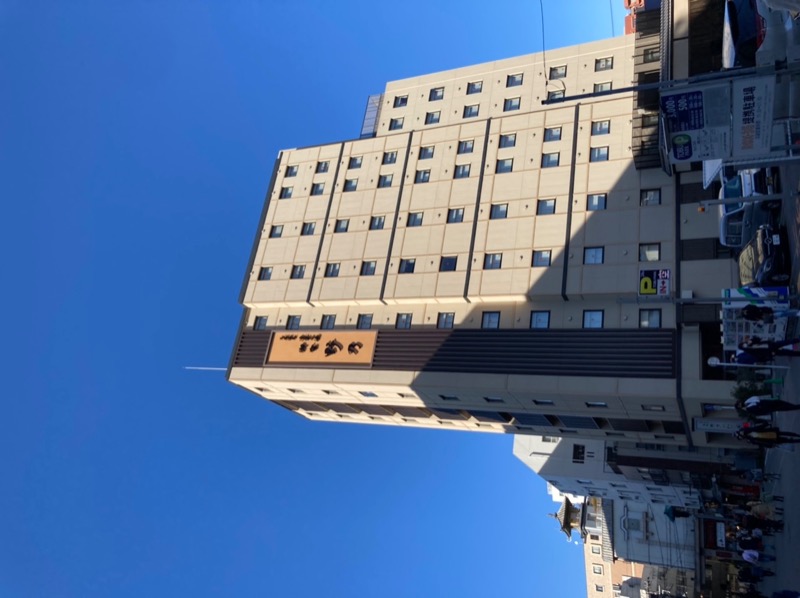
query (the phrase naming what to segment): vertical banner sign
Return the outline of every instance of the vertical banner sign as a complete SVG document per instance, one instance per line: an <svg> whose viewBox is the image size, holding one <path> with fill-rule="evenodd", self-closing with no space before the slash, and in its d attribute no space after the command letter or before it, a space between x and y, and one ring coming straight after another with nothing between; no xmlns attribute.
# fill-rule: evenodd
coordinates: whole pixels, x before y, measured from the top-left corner
<svg viewBox="0 0 800 598"><path fill-rule="evenodd" d="M663 269L661 270L640 270L639 289L638 294L641 296L655 296L666 297L670 295L671 288L670 281L670 269Z"/></svg>
<svg viewBox="0 0 800 598"><path fill-rule="evenodd" d="M673 164L717 158L730 158L730 85L726 83L721 85L698 86L680 91L663 93L660 99L666 138L670 149L670 160Z"/></svg>
<svg viewBox="0 0 800 598"><path fill-rule="evenodd" d="M763 77L749 78L735 79L732 83L733 104L732 111L732 122L733 126L732 137L732 158L737 159L742 159L769 154L771 149L772 126L775 86L775 77Z"/></svg>

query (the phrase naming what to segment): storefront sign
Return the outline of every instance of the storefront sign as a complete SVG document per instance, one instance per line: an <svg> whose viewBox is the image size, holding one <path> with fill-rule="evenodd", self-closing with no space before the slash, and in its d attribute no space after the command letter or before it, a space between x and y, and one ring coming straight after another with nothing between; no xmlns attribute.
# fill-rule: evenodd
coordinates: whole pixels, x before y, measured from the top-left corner
<svg viewBox="0 0 800 598"><path fill-rule="evenodd" d="M671 273L669 269L663 269L661 270L640 270L639 291L639 296L657 296L666 297L670 295L671 287L670 283Z"/></svg>
<svg viewBox="0 0 800 598"><path fill-rule="evenodd" d="M712 417L704 418L695 417L693 420L693 430L697 431L721 433L734 433L741 427L742 421L737 418Z"/></svg>
<svg viewBox="0 0 800 598"><path fill-rule="evenodd" d="M789 291L788 287L743 287L741 288L735 288L723 289L723 306L726 308L742 308L749 304L757 305L777 309L789 309Z"/></svg>
<svg viewBox="0 0 800 598"><path fill-rule="evenodd" d="M305 332L287 332L273 333L266 364L276 365L281 364L350 365L370 365L373 357L377 331Z"/></svg>
<svg viewBox="0 0 800 598"><path fill-rule="evenodd" d="M716 522L716 547L722 549L726 549L726 533L725 526L724 522Z"/></svg>

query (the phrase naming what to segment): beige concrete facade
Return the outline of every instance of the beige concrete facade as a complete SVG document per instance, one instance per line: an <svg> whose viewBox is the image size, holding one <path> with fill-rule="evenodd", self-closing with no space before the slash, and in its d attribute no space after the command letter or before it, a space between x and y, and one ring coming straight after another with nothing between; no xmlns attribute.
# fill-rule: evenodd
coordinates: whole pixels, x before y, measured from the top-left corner
<svg viewBox="0 0 800 598"><path fill-rule="evenodd" d="M720 289L732 286L735 273L731 260L705 259L677 263L679 239L713 239L718 232L714 215L698 213L694 204L676 206L676 180L659 169L635 170L631 154L632 93L625 93L543 106L549 93L577 94L631 85L634 74L633 35L546 52L520 57L387 83L374 137L281 152L243 297L246 313L242 330L308 333L324 328L392 330L406 323L411 330L436 330L443 317L454 330L480 328L579 330L589 327L632 331L644 326L677 329L675 289L668 298L640 297L640 270L682 270L682 289L697 297L719 296ZM377 369L293 367L238 367L235 362L228 375L232 382L314 419L513 433L583 435L686 444L686 437L673 431L681 422L677 378L459 373ZM727 396L725 383L702 380L699 331L678 328L686 418L702 415L702 400ZM498 408L500 402L504 411L545 415L559 414L647 420L646 430L579 429L564 424L551 429L480 415ZM683 183L699 182L701 173L684 174ZM706 443L704 434L696 434L695 442Z"/></svg>

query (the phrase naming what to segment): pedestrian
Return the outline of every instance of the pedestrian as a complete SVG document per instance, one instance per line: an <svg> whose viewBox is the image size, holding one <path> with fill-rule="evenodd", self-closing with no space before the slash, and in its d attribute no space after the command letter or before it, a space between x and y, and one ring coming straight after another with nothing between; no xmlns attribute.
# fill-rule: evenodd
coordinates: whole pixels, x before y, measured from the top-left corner
<svg viewBox="0 0 800 598"><path fill-rule="evenodd" d="M755 395L743 400L737 401L735 406L738 412L743 415L750 417L756 417L770 414L779 411L785 411L800 410L800 404L796 404L766 395Z"/></svg>
<svg viewBox="0 0 800 598"><path fill-rule="evenodd" d="M741 309L741 315L745 320L759 322L766 324L774 323L774 317L789 317L798 315L798 310L794 309L785 309L776 311L767 306L761 306L750 304Z"/></svg>
<svg viewBox="0 0 800 598"><path fill-rule="evenodd" d="M742 551L742 559L749 563L753 564L757 564L760 562L775 561L775 555L767 555L757 550L751 549L747 549Z"/></svg>
<svg viewBox="0 0 800 598"><path fill-rule="evenodd" d="M755 445L770 448L778 446L785 443L800 443L800 435L792 432L785 432L774 426L752 425L745 424L735 435L738 439L745 440Z"/></svg>
<svg viewBox="0 0 800 598"><path fill-rule="evenodd" d="M800 355L800 351L796 351L792 349L786 349L783 347L800 343L800 339L789 339L781 341L767 341L763 340L758 337L753 337L739 344L736 357L738 363L746 363L739 360L740 351L745 359L754 359L756 363L765 363L772 360L777 356L796 356Z"/></svg>

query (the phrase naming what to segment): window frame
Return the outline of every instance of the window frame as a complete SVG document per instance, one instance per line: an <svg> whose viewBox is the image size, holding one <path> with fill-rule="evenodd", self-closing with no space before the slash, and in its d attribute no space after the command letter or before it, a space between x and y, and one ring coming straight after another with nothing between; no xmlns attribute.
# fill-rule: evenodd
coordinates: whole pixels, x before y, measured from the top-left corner
<svg viewBox="0 0 800 598"><path fill-rule="evenodd" d="M418 159L422 160L433 159L435 151L435 146L421 146L419 150Z"/></svg>
<svg viewBox="0 0 800 598"><path fill-rule="evenodd" d="M650 188L646 189L640 189L640 206L648 206L661 205L661 188ZM656 201L651 201L650 198L655 197Z"/></svg>
<svg viewBox="0 0 800 598"><path fill-rule="evenodd" d="M456 271L458 258L457 256L441 256L440 259L439 272L452 272Z"/></svg>
<svg viewBox="0 0 800 598"><path fill-rule="evenodd" d="M653 47L644 49L642 56L642 64L648 64L658 62L660 62L661 57L660 54L660 46Z"/></svg>
<svg viewBox="0 0 800 598"><path fill-rule="evenodd" d="M495 174L502 174L514 172L513 171L514 158L506 158L502 159L497 159L496 164Z"/></svg>
<svg viewBox="0 0 800 598"><path fill-rule="evenodd" d="M286 330L296 330L300 328L301 320L301 315L288 315L286 322Z"/></svg>
<svg viewBox="0 0 800 598"><path fill-rule="evenodd" d="M429 92L428 101L440 101L444 99L444 86L439 86L441 87L431 88Z"/></svg>
<svg viewBox="0 0 800 598"><path fill-rule="evenodd" d="M314 235L315 231L315 222L303 222L301 228L300 236L310 236Z"/></svg>
<svg viewBox="0 0 800 598"><path fill-rule="evenodd" d="M462 116L463 119L470 118L475 118L479 116L480 104L473 104L471 105L465 105L463 109Z"/></svg>
<svg viewBox="0 0 800 598"><path fill-rule="evenodd" d="M326 278L335 278L339 276L340 268L341 264L338 262L330 262L326 264L323 277Z"/></svg>
<svg viewBox="0 0 800 598"><path fill-rule="evenodd" d="M421 212L408 212L406 226L410 228L411 227L419 227L423 225L424 216L424 212L420 211Z"/></svg>
<svg viewBox="0 0 800 598"><path fill-rule="evenodd" d="M506 88L514 87L522 85L524 80L524 73L515 73L507 75L506 80Z"/></svg>
<svg viewBox="0 0 800 598"><path fill-rule="evenodd" d="M454 179L460 179L469 178L471 169L471 164L467 163L468 164L456 164L454 170Z"/></svg>
<svg viewBox="0 0 800 598"><path fill-rule="evenodd" d="M385 215L380 215L378 216L371 216L369 227L369 230L383 230L385 225Z"/></svg>
<svg viewBox="0 0 800 598"><path fill-rule="evenodd" d="M454 329L454 322L455 312L438 312L437 319L437 329Z"/></svg>
<svg viewBox="0 0 800 598"><path fill-rule="evenodd" d="M363 161L363 156L350 156L348 162L348 169L360 169L362 165Z"/></svg>
<svg viewBox="0 0 800 598"><path fill-rule="evenodd" d="M588 329L600 329L604 327L604 310L583 310L582 327ZM593 325L592 321L586 319L588 318L597 317L599 314L600 321L599 326Z"/></svg>
<svg viewBox="0 0 800 598"><path fill-rule="evenodd" d="M315 174L320 174L327 173L329 170L329 161L325 160L327 161L318 161L315 168Z"/></svg>
<svg viewBox="0 0 800 598"><path fill-rule="evenodd" d="M639 261L649 263L661 261L661 243L660 242L656 243L639 243ZM655 249L655 259L653 259L648 255L648 251L653 251L651 250Z"/></svg>
<svg viewBox="0 0 800 598"><path fill-rule="evenodd" d="M502 204L491 204L490 207L489 219L492 220L506 219L508 216L508 203Z"/></svg>
<svg viewBox="0 0 800 598"><path fill-rule="evenodd" d="M393 174L381 174L378 179L377 188L391 188L393 179Z"/></svg>
<svg viewBox="0 0 800 598"><path fill-rule="evenodd" d="M563 100L565 96L564 90L552 90L547 92L547 101Z"/></svg>
<svg viewBox="0 0 800 598"><path fill-rule="evenodd" d="M613 90L613 83L610 81L604 81L602 82L594 83L593 88L593 93L599 93L608 92Z"/></svg>
<svg viewBox="0 0 800 598"><path fill-rule="evenodd" d="M607 161L609 160L609 146L599 146L595 147L591 147L590 150L589 162L593 163Z"/></svg>
<svg viewBox="0 0 800 598"><path fill-rule="evenodd" d="M507 112L520 110L521 106L521 97L517 97L509 98L504 99L503 112Z"/></svg>
<svg viewBox="0 0 800 598"><path fill-rule="evenodd" d="M596 193L594 194L587 194L587 198L586 211L602 211L607 209L607 193ZM593 204L592 202L592 198L597 198L598 201Z"/></svg>
<svg viewBox="0 0 800 598"><path fill-rule="evenodd" d="M639 311L639 328L662 328L662 311L660 308L656 309L652 308L641 308ZM650 316L657 316L657 321L656 325L650 325ZM643 317L647 317L646 323L645 325Z"/></svg>
<svg viewBox="0 0 800 598"><path fill-rule="evenodd" d="M365 260L361 262L360 272L359 276L374 276L376 272L377 261L373 260Z"/></svg>
<svg viewBox="0 0 800 598"><path fill-rule="evenodd" d="M602 265L604 262L604 246L591 246L587 247L584 247L584 254L583 265ZM599 261L596 262L598 254L599 256Z"/></svg>
<svg viewBox="0 0 800 598"><path fill-rule="evenodd" d="M273 270L273 266L261 266L257 278L258 281L268 281L272 279Z"/></svg>
<svg viewBox="0 0 800 598"><path fill-rule="evenodd" d="M356 329L372 329L373 314L371 313L359 313L357 317Z"/></svg>
<svg viewBox="0 0 800 598"><path fill-rule="evenodd" d="M339 219L335 220L334 229L335 234L348 232L349 228L349 224L350 218L346 219Z"/></svg>
<svg viewBox="0 0 800 598"><path fill-rule="evenodd" d="M560 152L548 152L542 154L541 160L541 164L540 168L552 168L560 166Z"/></svg>
<svg viewBox="0 0 800 598"><path fill-rule="evenodd" d="M605 71L613 69L614 57L610 56L611 57L606 57L595 59L595 63L594 72L600 72Z"/></svg>
<svg viewBox="0 0 800 598"><path fill-rule="evenodd" d="M397 150L389 151L383 153L382 161L382 165L386 165L395 164L397 160Z"/></svg>
<svg viewBox="0 0 800 598"><path fill-rule="evenodd" d="M556 198L548 198L546 199L537 199L536 216L550 215L554 215L556 212Z"/></svg>
<svg viewBox="0 0 800 598"><path fill-rule="evenodd" d="M483 81L481 80L479 81L467 82L466 95L471 95L479 93L482 93L482 87Z"/></svg>
<svg viewBox="0 0 800 598"><path fill-rule="evenodd" d="M457 148L457 155L465 154L469 154L474 152L474 138L469 140L459 140Z"/></svg>
<svg viewBox="0 0 800 598"><path fill-rule="evenodd" d="M393 108L400 108L408 106L408 95L404 95L402 96L395 96L393 103Z"/></svg>
<svg viewBox="0 0 800 598"><path fill-rule="evenodd" d="M271 225L269 233L268 238L273 239L282 237L284 226L283 224L279 224L275 225Z"/></svg>
<svg viewBox="0 0 800 598"><path fill-rule="evenodd" d="M402 130L404 126L404 120L403 116L398 118L391 118L389 122L388 129L389 131L393 131Z"/></svg>
<svg viewBox="0 0 800 598"><path fill-rule="evenodd" d="M416 170L414 181L415 184L422 184L430 182L430 177L431 169L424 169L422 170Z"/></svg>
<svg viewBox="0 0 800 598"><path fill-rule="evenodd" d="M532 256L531 267L549 267L552 262L552 250L548 249L542 249L538 250L532 250Z"/></svg>
<svg viewBox="0 0 800 598"><path fill-rule="evenodd" d="M464 216L464 208L462 207L460 208L449 208L448 211L446 223L462 223Z"/></svg>
<svg viewBox="0 0 800 598"><path fill-rule="evenodd" d="M357 190L358 182L358 178L353 179L345 179L343 188L343 192L353 192Z"/></svg>
<svg viewBox="0 0 800 598"><path fill-rule="evenodd" d="M285 178L292 178L297 176L298 170L298 165L287 165L285 170L284 177Z"/></svg>
<svg viewBox="0 0 800 598"><path fill-rule="evenodd" d="M320 330L330 330L335 328L336 314L323 314L320 321Z"/></svg>
<svg viewBox="0 0 800 598"><path fill-rule="evenodd" d="M268 326L268 316L256 316L253 323L253 330L262 331L267 330Z"/></svg>
<svg viewBox="0 0 800 598"><path fill-rule="evenodd" d="M501 320L501 311L492 310L490 311L482 311L481 324L481 329L499 329Z"/></svg>
<svg viewBox="0 0 800 598"><path fill-rule="evenodd" d="M411 329L413 318L413 313L404 312L396 314L395 329L402 330L406 330Z"/></svg>
<svg viewBox="0 0 800 598"><path fill-rule="evenodd" d="M291 199L293 194L293 186L285 186L280 188L279 195L279 199Z"/></svg>
<svg viewBox="0 0 800 598"><path fill-rule="evenodd" d="M312 184L310 192L310 196L319 196L324 194L324 186L325 186L324 182L316 182Z"/></svg>
<svg viewBox="0 0 800 598"><path fill-rule="evenodd" d="M502 269L502 262L503 252L497 253L485 253L484 258L483 266L483 270L497 270Z"/></svg>
<svg viewBox="0 0 800 598"><path fill-rule="evenodd" d="M562 137L562 126L556 127L546 127L544 130L544 142L549 142L560 141Z"/></svg>
<svg viewBox="0 0 800 598"><path fill-rule="evenodd" d="M532 329L550 329L550 324L551 314L550 310L531 310L530 314L530 318L529 327ZM544 326L538 325L540 323L536 319L544 316L545 318Z"/></svg>
<svg viewBox="0 0 800 598"><path fill-rule="evenodd" d="M516 146L516 141L517 133L510 133L508 134L501 134L499 137L498 146L500 149L507 148L512 148Z"/></svg>
<svg viewBox="0 0 800 598"><path fill-rule="evenodd" d="M415 272L415 268L416 258L401 258L399 262L398 269L398 274L411 274Z"/></svg>
<svg viewBox="0 0 800 598"><path fill-rule="evenodd" d="M441 115L441 111L432 111L430 112L426 112L424 123L425 125L438 124L440 123Z"/></svg>
<svg viewBox="0 0 800 598"><path fill-rule="evenodd" d="M603 119L605 120L592 121L591 126L591 136L597 136L606 135L610 134L610 119Z"/></svg>
<svg viewBox="0 0 800 598"><path fill-rule="evenodd" d="M293 264L290 273L290 279L295 280L299 280L304 279L306 265L302 264Z"/></svg>
<svg viewBox="0 0 800 598"><path fill-rule="evenodd" d="M560 65L560 66L549 67L549 73L548 80L556 80L566 78L567 74L567 65Z"/></svg>

